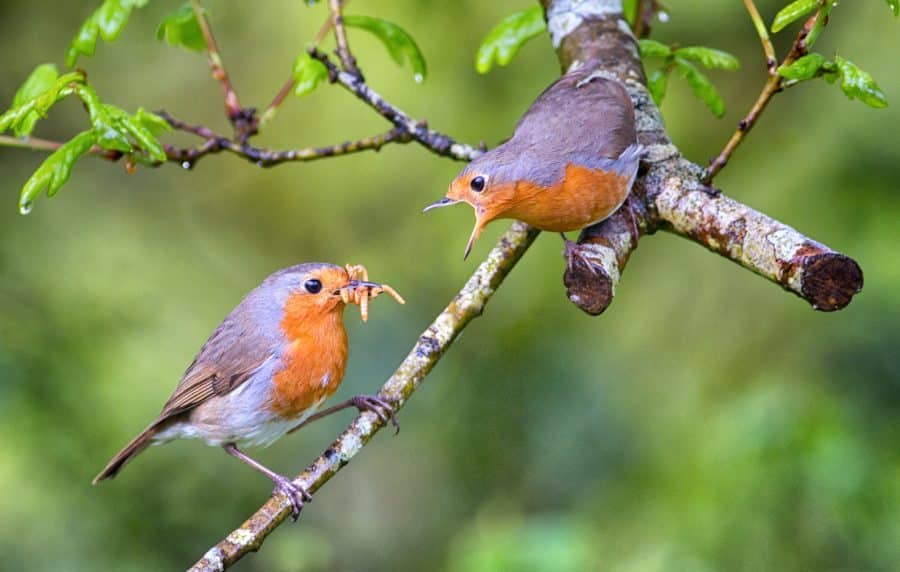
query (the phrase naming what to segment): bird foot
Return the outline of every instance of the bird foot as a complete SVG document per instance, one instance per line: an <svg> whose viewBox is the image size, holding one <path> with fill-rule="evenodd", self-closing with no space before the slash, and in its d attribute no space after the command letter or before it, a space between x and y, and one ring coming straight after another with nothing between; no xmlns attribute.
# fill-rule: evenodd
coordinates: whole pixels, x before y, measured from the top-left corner
<svg viewBox="0 0 900 572"><path fill-rule="evenodd" d="M395 436L399 431L399 423L396 418L393 408L390 403L374 395L357 395L349 400L359 411L370 411L376 414L381 421L385 424L389 422L395 427Z"/></svg>
<svg viewBox="0 0 900 572"><path fill-rule="evenodd" d="M279 492L287 497L291 505L292 509L291 513L292 517L292 521L296 522L298 519L305 502L311 501L312 497L306 490L285 477L277 474L273 479L275 483L275 488L273 492L273 496Z"/></svg>
<svg viewBox="0 0 900 572"><path fill-rule="evenodd" d="M574 271L576 263L582 264L594 275L598 274L597 266L591 261L583 251L582 247L575 242L568 239L563 234L564 246L563 255L567 262L567 267L570 272Z"/></svg>

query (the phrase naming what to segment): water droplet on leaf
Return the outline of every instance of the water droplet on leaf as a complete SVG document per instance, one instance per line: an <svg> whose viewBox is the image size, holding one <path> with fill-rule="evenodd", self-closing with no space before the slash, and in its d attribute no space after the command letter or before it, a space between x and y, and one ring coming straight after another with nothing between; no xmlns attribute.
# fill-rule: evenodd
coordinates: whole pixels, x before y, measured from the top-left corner
<svg viewBox="0 0 900 572"><path fill-rule="evenodd" d="M20 204L19 210L22 215L26 215L30 213L32 209L33 203L34 202L30 201Z"/></svg>

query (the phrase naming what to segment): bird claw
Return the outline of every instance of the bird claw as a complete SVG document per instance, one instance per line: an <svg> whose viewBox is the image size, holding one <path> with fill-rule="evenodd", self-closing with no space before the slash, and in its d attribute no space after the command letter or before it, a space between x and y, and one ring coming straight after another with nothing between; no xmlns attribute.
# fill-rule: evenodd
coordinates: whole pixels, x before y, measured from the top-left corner
<svg viewBox="0 0 900 572"><path fill-rule="evenodd" d="M351 399L352 404L360 411L369 411L374 413L385 425L389 422L395 427L395 436L399 431L400 427L395 415L394 410L390 403L374 395L358 395Z"/></svg>
<svg viewBox="0 0 900 572"><path fill-rule="evenodd" d="M567 262L567 268L569 272L574 272L576 262L580 262L594 275L599 275L597 267L585 254L577 243L564 237L564 249L563 254Z"/></svg>
<svg viewBox="0 0 900 572"><path fill-rule="evenodd" d="M273 494L281 493L288 499L291 505L291 514L293 523L297 521L305 502L311 501L312 497L306 490L285 477L279 475L274 478L275 486Z"/></svg>

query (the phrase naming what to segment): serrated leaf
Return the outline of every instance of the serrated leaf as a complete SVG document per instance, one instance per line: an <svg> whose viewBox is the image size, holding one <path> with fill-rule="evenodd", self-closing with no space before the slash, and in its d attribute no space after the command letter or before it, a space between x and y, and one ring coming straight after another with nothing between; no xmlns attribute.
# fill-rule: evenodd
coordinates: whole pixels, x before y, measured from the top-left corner
<svg viewBox="0 0 900 572"><path fill-rule="evenodd" d="M886 1L894 16L897 17L900 13L900 0L886 0Z"/></svg>
<svg viewBox="0 0 900 572"><path fill-rule="evenodd" d="M403 29L392 22L378 18L360 15L345 15L343 19L344 25L368 31L377 37L384 45L395 62L401 65L408 61L414 73L414 78L417 83L423 81L427 72L426 62L419 48L412 37Z"/></svg>
<svg viewBox="0 0 900 572"><path fill-rule="evenodd" d="M783 65L779 66L778 71L779 75L790 80L803 81L811 79L817 76L819 72L827 62L826 58L820 54L816 53L812 53L798 59L788 66Z"/></svg>
<svg viewBox="0 0 900 572"><path fill-rule="evenodd" d="M666 93L669 76L669 71L662 69L657 69L649 77L647 81L647 87L657 107L661 105Z"/></svg>
<svg viewBox="0 0 900 572"><path fill-rule="evenodd" d="M58 78L58 71L55 65L47 63L39 65L34 69L16 93L14 97L12 107L18 107L50 90ZM40 117L38 113L31 111L19 122L14 131L16 136L21 137L30 134L33 130L35 124Z"/></svg>
<svg viewBox="0 0 900 572"><path fill-rule="evenodd" d="M298 56L295 60L293 68L293 77L295 82L294 93L298 96L302 96L312 92L323 81L327 79L328 75L328 71L325 65L320 61L311 57L309 53L304 52Z"/></svg>
<svg viewBox="0 0 900 572"><path fill-rule="evenodd" d="M45 117L51 107L58 101L74 92L73 84L77 84L83 81L84 77L81 72L72 72L57 78L50 88L30 99L12 107L0 116L0 133L12 128L18 133L22 130L25 123L35 121L40 118Z"/></svg>
<svg viewBox="0 0 900 572"><path fill-rule="evenodd" d="M144 6L150 0L106 0L84 21L73 39L66 55L66 63L70 68L75 65L80 55L92 56L95 52L98 35L108 42L114 41L120 34L128 20L132 9Z"/></svg>
<svg viewBox="0 0 900 572"><path fill-rule="evenodd" d="M688 60L697 62L710 69L719 69L733 71L740 68L740 62L736 57L722 50L699 46L690 46L676 49L674 53L678 56Z"/></svg>
<svg viewBox="0 0 900 572"><path fill-rule="evenodd" d="M672 52L670 47L660 42L650 39L641 39L639 42L639 47L642 58L651 57L668 57Z"/></svg>
<svg viewBox="0 0 900 572"><path fill-rule="evenodd" d="M819 6L819 0L796 0L777 13L771 26L771 32L777 33L793 22L799 19L805 15L811 12Z"/></svg>
<svg viewBox="0 0 900 572"><path fill-rule="evenodd" d="M695 96L706 104L713 114L721 118L724 114L724 102L721 96L709 79L692 64L685 60L676 57L675 62L676 68L681 76L686 80L692 89Z"/></svg>
<svg viewBox="0 0 900 572"><path fill-rule="evenodd" d="M528 9L514 13L506 17L489 32L478 49L475 60L476 71L482 74L486 73L495 65L504 66L509 64L521 47L531 39L541 34L546 28L543 11L539 5Z"/></svg>
<svg viewBox="0 0 900 572"><path fill-rule="evenodd" d="M203 51L207 48L204 37L191 4L187 3L165 17L157 29L157 40L164 40L170 45L181 46L194 51Z"/></svg>
<svg viewBox="0 0 900 572"><path fill-rule="evenodd" d="M77 160L90 150L94 142L93 132L89 131L84 131L62 145L44 160L24 185L20 194L19 207L23 215L29 213L33 202L45 187L49 198L55 195L70 177L72 168Z"/></svg>
<svg viewBox="0 0 900 572"><path fill-rule="evenodd" d="M870 74L861 69L851 62L839 56L835 56L835 62L840 80L840 86L845 95L851 100L857 99L874 108L885 108L888 103L885 95Z"/></svg>

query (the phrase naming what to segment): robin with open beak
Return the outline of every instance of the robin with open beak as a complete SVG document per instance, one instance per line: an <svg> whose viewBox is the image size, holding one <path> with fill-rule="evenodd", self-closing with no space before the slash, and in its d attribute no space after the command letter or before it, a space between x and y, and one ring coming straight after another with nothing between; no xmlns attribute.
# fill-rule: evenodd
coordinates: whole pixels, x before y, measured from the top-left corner
<svg viewBox="0 0 900 572"><path fill-rule="evenodd" d="M426 207L425 211L464 202L474 207L476 220L465 251L465 258L485 226L494 219L509 218L521 220L538 229L563 233L578 230L605 220L625 202L637 174L643 151L636 138L634 110L631 100L621 83L592 73L583 68L568 72L542 93L520 119L510 140L472 160L451 183L445 197ZM564 252L571 266L573 258L581 258L577 245L562 234L566 247Z"/></svg>
<svg viewBox="0 0 900 572"><path fill-rule="evenodd" d="M317 409L341 384L347 360L348 344L342 317L347 303L359 303L365 321L368 300L386 291L403 304L402 299L389 286L367 281L366 270L361 266L343 267L321 263L305 263L280 270L267 277L262 284L248 294L214 331L187 370L161 412L148 427L123 448L94 479L94 484L113 477L136 455L149 446L181 438L198 438L213 446L219 446L275 482L275 492L281 492L290 500L295 520L309 494L289 479L271 470L249 457L238 447L268 445L307 422L348 407L372 411L384 422L396 422L391 404L375 396L359 395L315 415Z"/></svg>

